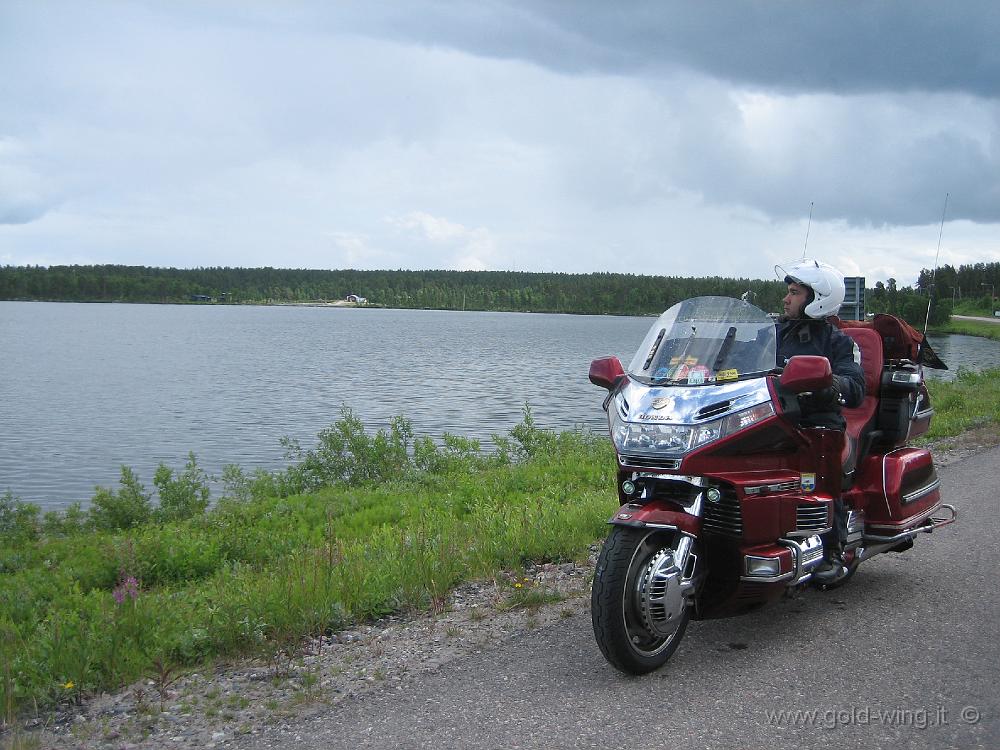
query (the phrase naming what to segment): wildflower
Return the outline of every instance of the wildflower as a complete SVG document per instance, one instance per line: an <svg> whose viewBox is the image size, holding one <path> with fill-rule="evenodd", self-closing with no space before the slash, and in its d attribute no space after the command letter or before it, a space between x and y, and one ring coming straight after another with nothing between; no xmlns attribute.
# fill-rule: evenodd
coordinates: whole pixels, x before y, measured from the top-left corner
<svg viewBox="0 0 1000 750"><path fill-rule="evenodd" d="M67 690L71 690L75 687L75 683L71 680L69 680L61 686Z"/></svg>
<svg viewBox="0 0 1000 750"><path fill-rule="evenodd" d="M516 582L514 585L514 587L519 589L520 588L523 586L521 582Z"/></svg>
<svg viewBox="0 0 1000 750"><path fill-rule="evenodd" d="M126 598L133 600L137 599L139 594L139 587L137 579L133 576L129 576L123 580L113 589L112 594L117 605L123 604Z"/></svg>

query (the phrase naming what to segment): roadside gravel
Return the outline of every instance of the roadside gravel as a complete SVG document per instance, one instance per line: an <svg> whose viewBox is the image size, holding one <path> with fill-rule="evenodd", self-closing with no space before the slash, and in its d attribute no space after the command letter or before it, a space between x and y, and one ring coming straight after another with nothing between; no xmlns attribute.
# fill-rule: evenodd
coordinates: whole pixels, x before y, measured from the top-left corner
<svg viewBox="0 0 1000 750"><path fill-rule="evenodd" d="M23 748L144 750L154 748L198 748L239 747L242 739L275 729L293 733L295 725L340 703L386 687L402 691L415 676L435 670L456 657L482 653L524 631L547 626L589 607L589 588L598 549L595 544L586 563L542 564L489 581L465 584L454 591L443 611L409 617L397 616L303 643L296 653L267 661L248 661L216 665L213 669L185 674L166 684L152 677L112 694L97 695L79 706L69 705L28 721L16 739L11 730L0 736L3 746ZM932 444L938 466L948 465L1000 443L1000 428L990 426Z"/></svg>

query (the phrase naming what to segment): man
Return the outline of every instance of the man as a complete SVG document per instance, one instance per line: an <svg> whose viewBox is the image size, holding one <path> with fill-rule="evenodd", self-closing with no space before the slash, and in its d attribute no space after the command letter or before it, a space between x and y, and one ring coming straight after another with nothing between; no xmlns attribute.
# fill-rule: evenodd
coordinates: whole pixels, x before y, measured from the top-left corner
<svg viewBox="0 0 1000 750"><path fill-rule="evenodd" d="M826 320L836 314L845 296L844 277L828 264L804 259L784 269L777 265L775 270L787 285L787 295L783 298L784 313L777 325L777 365L784 366L793 355L819 355L829 359L833 375L832 387L803 399L801 424L805 426L844 430L846 423L840 411L841 404L851 407L859 406L865 396L865 384L863 371L855 355L855 346L853 340ZM823 536L825 561L813 571L813 578L827 584L846 574L842 553L846 535L846 510L841 499L836 497L834 505L834 529Z"/></svg>

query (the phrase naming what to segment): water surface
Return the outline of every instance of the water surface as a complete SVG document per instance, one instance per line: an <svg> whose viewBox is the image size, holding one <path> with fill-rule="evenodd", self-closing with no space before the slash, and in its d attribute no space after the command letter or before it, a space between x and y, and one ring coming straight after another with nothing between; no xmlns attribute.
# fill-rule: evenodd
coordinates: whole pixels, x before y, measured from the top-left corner
<svg viewBox="0 0 1000 750"><path fill-rule="evenodd" d="M338 419L342 405L350 406L370 430L385 426L393 415L406 415L417 433L438 438L446 431L487 441L492 433L504 433L519 422L527 401L539 426L561 430L578 426L606 430L601 404L605 393L586 379L591 359L614 354L627 363L651 323L651 318L305 307L199 306L0 302L0 488L50 509L91 498L95 485L115 486L122 463L135 468L148 488L157 463L180 469L191 450L205 470L218 475L225 464L272 469L285 465L280 438L290 436L311 447L317 432ZM971 337L953 336L932 342L946 363L975 368L1000 364L1000 343Z"/></svg>
<svg viewBox="0 0 1000 750"><path fill-rule="evenodd" d="M548 428L603 427L602 392L587 381L590 359L610 353L625 357L640 343L650 319L581 316L335 308L25 303L5 302L0 303L0 349L3 353L0 408L0 488L49 508L89 499L95 485L115 485L121 463L136 468L148 488L157 463L181 468L188 451L194 451L201 466L216 475L226 463L274 469L285 464L279 439L287 435L310 447L318 431L338 419L342 405L350 406L370 429L385 426L394 414L409 417L416 432L437 438L446 431L488 441L492 432L505 432L520 421L524 404L530 403L537 424Z"/></svg>

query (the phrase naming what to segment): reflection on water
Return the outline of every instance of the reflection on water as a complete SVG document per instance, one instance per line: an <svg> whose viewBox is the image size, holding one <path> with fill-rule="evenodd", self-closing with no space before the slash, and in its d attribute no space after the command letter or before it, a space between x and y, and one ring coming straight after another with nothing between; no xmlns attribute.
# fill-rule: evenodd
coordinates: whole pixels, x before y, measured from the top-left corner
<svg viewBox="0 0 1000 750"><path fill-rule="evenodd" d="M0 302L0 425L0 488L50 509L91 498L95 484L116 485L121 464L135 468L148 487L158 462L180 469L189 450L194 451L201 466L216 476L227 463L272 469L285 464L279 439L289 435L309 447L317 432L337 419L342 405L349 405L370 429L387 425L391 416L402 414L411 419L416 433L437 437L450 432L488 441L491 433L504 433L519 422L526 402L540 427L606 429L602 391L587 381L589 362L598 356L615 355L627 362L644 337L651 318L289 307L110 305ZM981 367L1000 363L1000 344L957 335L932 343L949 366Z"/></svg>

